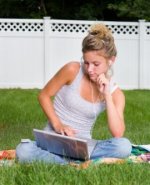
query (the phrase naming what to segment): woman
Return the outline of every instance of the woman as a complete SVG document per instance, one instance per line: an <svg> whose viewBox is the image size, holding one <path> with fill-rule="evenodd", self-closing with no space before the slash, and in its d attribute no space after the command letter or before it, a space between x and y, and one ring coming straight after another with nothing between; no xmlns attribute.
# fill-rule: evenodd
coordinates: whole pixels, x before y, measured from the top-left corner
<svg viewBox="0 0 150 185"><path fill-rule="evenodd" d="M123 115L125 103L125 98L123 93L114 82L112 77L111 68L115 60L117 53L113 37L109 29L104 24L97 24L92 26L88 34L84 39L82 43L82 49L83 55L81 63L77 62L71 62L62 67L47 84L39 94L39 102L48 119L48 124L44 130L53 130L58 133L74 137L81 137L91 138L92 127L98 115L106 109L108 123L108 127L112 136L112 138L108 140L99 140L91 156L91 159L102 157L109 157L124 158L130 155L131 151L131 144L128 139L122 138L125 130L124 115ZM52 154L37 147L36 142L30 141L29 142L21 143L17 148L17 158L22 162L38 160L42 161L60 163L64 164L68 163L67 159L57 155ZM55 96L54 102L51 101L51 97Z"/></svg>

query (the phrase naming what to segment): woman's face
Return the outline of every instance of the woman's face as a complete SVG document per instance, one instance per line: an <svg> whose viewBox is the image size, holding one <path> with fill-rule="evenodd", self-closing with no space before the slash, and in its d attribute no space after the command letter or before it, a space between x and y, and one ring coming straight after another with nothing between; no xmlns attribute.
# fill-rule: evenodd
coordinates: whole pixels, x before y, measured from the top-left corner
<svg viewBox="0 0 150 185"><path fill-rule="evenodd" d="M92 81L96 82L97 78L100 74L106 73L109 67L108 61L109 60L104 57L105 56L100 55L100 52L96 51L90 51L83 53L84 68L86 73L87 73L89 77Z"/></svg>

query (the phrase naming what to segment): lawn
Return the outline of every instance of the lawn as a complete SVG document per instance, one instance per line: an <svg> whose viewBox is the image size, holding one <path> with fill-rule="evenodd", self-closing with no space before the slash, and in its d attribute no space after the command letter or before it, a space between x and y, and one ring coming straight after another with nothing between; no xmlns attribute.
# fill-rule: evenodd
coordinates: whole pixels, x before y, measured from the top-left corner
<svg viewBox="0 0 150 185"><path fill-rule="evenodd" d="M48 164L39 164L41 163L27 165L23 165L16 163L15 165L11 166L0 167L0 185L46 185L50 184L71 185L120 185L147 185L150 181L150 164L110 164L112 165L103 164L92 166L84 170L77 170L76 168L69 166L64 166ZM28 138L33 139L32 128L43 128L46 122L46 118L41 109L37 100L37 96L40 90L36 89L30 90L14 89L0 89L0 150L7 149L15 149L16 145L19 143L21 138ZM126 127L125 136L129 138L133 144L150 144L150 90L133 90L131 91L125 91L126 101L125 115ZM93 137L97 139L105 139L110 137L106 124L106 115L104 113L98 117L93 132Z"/></svg>

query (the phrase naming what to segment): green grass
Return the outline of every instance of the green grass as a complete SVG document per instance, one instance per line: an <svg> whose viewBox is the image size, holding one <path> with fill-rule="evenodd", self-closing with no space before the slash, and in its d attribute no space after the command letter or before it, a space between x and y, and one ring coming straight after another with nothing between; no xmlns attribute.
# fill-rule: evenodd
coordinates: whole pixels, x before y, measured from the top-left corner
<svg viewBox="0 0 150 185"><path fill-rule="evenodd" d="M28 165L24 165L16 163L16 164L10 167L8 166L0 167L0 185L47 185L51 184L70 185L131 185L145 185L149 184L150 178L150 164L115 164L111 165L103 164L91 166L85 170L78 170L70 166L63 166L51 164L45 164L37 163ZM0 150L7 149L14 149L19 142L21 138L29 138L33 139L32 129L35 127L38 128L43 128L46 122L46 118L41 109L38 103L37 98L39 91L38 89L31 90L13 89L6 90L1 88L0 93ZM146 144L150 143L150 90L134 90L132 91L125 91L126 101L125 117L126 125L126 129L125 136L129 138L133 144ZM98 118L93 131L93 137L98 139L102 138L103 139L110 137L106 123L106 116L104 112Z"/></svg>

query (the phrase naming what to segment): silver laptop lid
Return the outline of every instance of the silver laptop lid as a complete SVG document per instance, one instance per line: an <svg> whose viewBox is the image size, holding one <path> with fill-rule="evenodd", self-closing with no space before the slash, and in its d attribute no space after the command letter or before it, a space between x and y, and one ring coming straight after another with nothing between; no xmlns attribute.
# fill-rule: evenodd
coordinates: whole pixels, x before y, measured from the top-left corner
<svg viewBox="0 0 150 185"><path fill-rule="evenodd" d="M90 157L89 153L88 152L88 148L86 139L83 139L66 136L58 134L54 132L35 129L33 129L33 131L37 144L37 146L41 147L43 149L55 154L66 156L72 158L80 159L84 160L88 160Z"/></svg>

